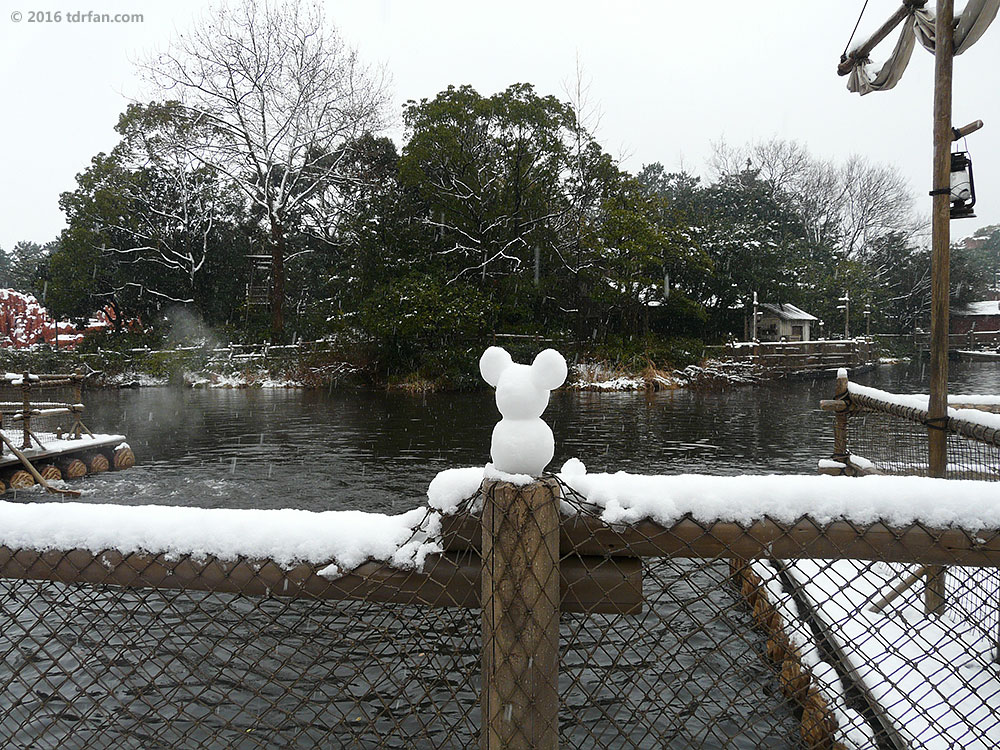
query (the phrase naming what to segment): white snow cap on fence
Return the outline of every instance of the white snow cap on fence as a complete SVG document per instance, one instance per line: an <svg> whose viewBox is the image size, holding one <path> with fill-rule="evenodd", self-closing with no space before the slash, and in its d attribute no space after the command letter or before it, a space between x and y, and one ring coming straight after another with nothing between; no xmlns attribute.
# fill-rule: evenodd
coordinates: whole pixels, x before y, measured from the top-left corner
<svg viewBox="0 0 1000 750"><path fill-rule="evenodd" d="M538 354L531 365L515 364L507 350L492 345L485 351L480 360L480 371L485 381L496 388L496 403L502 417L492 433L491 454L495 470L508 474L539 476L554 456L554 439L551 429L540 418L547 405L550 391L565 383L568 371L564 357L553 349L547 349Z"/></svg>
<svg viewBox="0 0 1000 750"><path fill-rule="evenodd" d="M766 517L789 524L805 515L821 524L842 520L865 524L882 521L894 526L905 526L918 521L933 527L958 527L972 531L987 528L1000 528L1000 499L995 482L898 476L837 477L820 475L764 475L718 476L696 475L653 476L635 475L620 472L613 474L586 474L577 472L560 474L564 482L598 508L602 519L609 523L631 523L648 519L668 526L688 514L700 522L729 521L748 524Z"/></svg>
<svg viewBox="0 0 1000 750"><path fill-rule="evenodd" d="M187 556L202 558L214 556L227 560L244 558L270 560L288 568L300 563L334 563L345 572L371 559L405 568L421 565L426 554L438 551L439 516L420 508L395 516L355 511L314 512L294 509L264 510L68 503L22 503L0 502L0 544L12 549L53 550L85 549L96 554L109 549L127 553L165 554L175 559Z"/></svg>
<svg viewBox="0 0 1000 750"><path fill-rule="evenodd" d="M848 392L869 397L875 400L904 407L927 411L929 407L929 394L896 394L850 382L848 386ZM985 411L975 408L954 408L950 406L947 409L947 416L993 429L1000 429L1000 414ZM997 406L1000 401L997 396L970 394L948 394L948 402L967 405Z"/></svg>
<svg viewBox="0 0 1000 750"><path fill-rule="evenodd" d="M731 476L691 475L637 475L624 472L588 474L581 460L569 459L557 477L583 497L606 522L631 524L648 519L669 526L689 514L700 523L733 522L747 524L766 518L789 524L806 515L819 523L847 520L863 525L883 521L894 526L905 526L917 521L932 527L957 527L972 531L987 528L1000 528L1000 496L996 482L889 476L839 477L820 475L753 475ZM452 514L462 507L462 500L474 496L487 472L481 467L442 471L427 490L431 507ZM577 508L565 502L561 505L564 513L575 513Z"/></svg>

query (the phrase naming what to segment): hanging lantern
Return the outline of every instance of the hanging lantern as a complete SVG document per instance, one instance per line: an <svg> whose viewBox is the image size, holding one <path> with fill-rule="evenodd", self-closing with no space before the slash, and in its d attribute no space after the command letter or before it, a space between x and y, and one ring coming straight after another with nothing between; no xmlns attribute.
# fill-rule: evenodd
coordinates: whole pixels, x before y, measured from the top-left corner
<svg viewBox="0 0 1000 750"><path fill-rule="evenodd" d="M950 215L951 219L976 217L973 210L976 201L973 172L971 159L967 152L952 152L951 157L950 184L950 200L951 204Z"/></svg>

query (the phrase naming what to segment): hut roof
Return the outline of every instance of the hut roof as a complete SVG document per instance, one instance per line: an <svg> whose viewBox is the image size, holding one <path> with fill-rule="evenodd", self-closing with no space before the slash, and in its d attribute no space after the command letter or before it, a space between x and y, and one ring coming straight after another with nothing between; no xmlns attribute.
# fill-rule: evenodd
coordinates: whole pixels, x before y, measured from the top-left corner
<svg viewBox="0 0 1000 750"><path fill-rule="evenodd" d="M987 300L985 301L973 302L962 308L952 310L952 314L963 317L976 316L993 316L1000 315L1000 303L996 300Z"/></svg>
<svg viewBox="0 0 1000 750"><path fill-rule="evenodd" d="M763 311L769 312L783 320L796 321L815 321L819 319L811 315L791 304L773 304L765 303L760 305Z"/></svg>

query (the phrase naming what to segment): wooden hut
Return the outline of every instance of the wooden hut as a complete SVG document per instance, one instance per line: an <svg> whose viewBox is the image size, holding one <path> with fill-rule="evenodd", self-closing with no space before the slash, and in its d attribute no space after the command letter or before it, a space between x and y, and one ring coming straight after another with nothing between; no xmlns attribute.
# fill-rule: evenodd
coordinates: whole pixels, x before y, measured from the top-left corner
<svg viewBox="0 0 1000 750"><path fill-rule="evenodd" d="M758 306L757 323L756 327L757 339L764 342L787 341L812 341L811 330L811 325L819 320L815 317L791 304L771 304L765 303Z"/></svg>
<svg viewBox="0 0 1000 750"><path fill-rule="evenodd" d="M950 333L957 334L965 334L971 331L1000 331L1000 301L994 300L989 300L970 303L964 307L950 310Z"/></svg>

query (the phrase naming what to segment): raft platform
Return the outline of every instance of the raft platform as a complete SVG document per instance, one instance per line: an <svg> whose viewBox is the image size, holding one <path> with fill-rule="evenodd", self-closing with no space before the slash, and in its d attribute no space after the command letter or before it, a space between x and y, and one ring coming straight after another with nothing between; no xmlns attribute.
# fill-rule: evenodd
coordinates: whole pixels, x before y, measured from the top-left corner
<svg viewBox="0 0 1000 750"><path fill-rule="evenodd" d="M88 376L81 372L70 374L39 375L27 373L0 376L0 389L13 390L20 395L20 400L0 400L0 494L12 488L21 490L39 483L48 491L65 495L78 496L80 492L53 487L49 482L77 478L113 469L122 470L134 465L134 455L122 434L93 434L83 423L82 388ZM32 400L39 391L50 391L69 388L72 398L66 401Z"/></svg>

